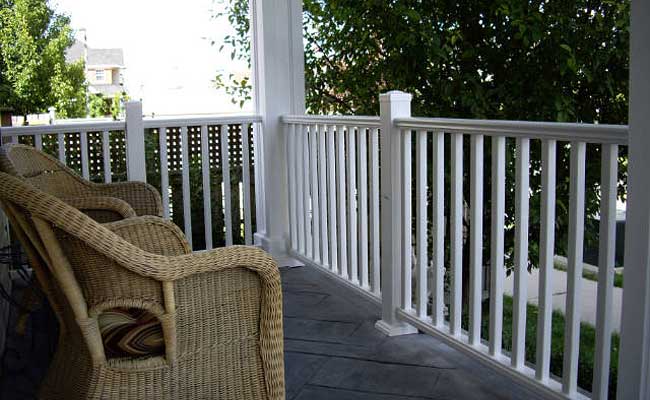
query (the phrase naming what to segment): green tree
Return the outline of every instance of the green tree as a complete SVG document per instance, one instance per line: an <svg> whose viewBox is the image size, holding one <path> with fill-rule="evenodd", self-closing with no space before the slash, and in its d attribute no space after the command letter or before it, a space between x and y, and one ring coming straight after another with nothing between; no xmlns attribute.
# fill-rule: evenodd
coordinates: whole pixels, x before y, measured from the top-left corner
<svg viewBox="0 0 650 400"><path fill-rule="evenodd" d="M118 119L124 112L124 105L130 98L127 93L123 91L123 92L119 93L115 93L112 99L110 106L110 114L114 119Z"/></svg>
<svg viewBox="0 0 650 400"><path fill-rule="evenodd" d="M110 109L110 100L103 97L103 95L99 93L94 93L89 96L89 117L94 118L105 117L111 114Z"/></svg>
<svg viewBox="0 0 650 400"><path fill-rule="evenodd" d="M574 0L549 2L544 0L472 0L463 2L404 0L304 0L304 14L306 102L310 113L378 115L378 93L399 89L413 94L412 113L419 116L623 124L627 122L628 94L629 0ZM230 52L231 58L251 62L247 0L220 0L223 10L216 18L227 18L236 32L224 38L219 51ZM568 240L569 145L558 143L556 253L565 254ZM600 147L588 145L586 209L587 220L586 239L588 244L595 242L597 233L593 216L597 215L599 203ZM531 267L537 263L541 182L540 143L534 140L531 145ZM508 141L506 212L506 264L511 265L514 249L514 142ZM239 100L250 94L250 83L221 78L217 83ZM624 198L626 149L622 149L620 196ZM486 193L490 193L489 166L490 142L486 146ZM486 197L485 220L489 222L489 197ZM467 200L469 187L465 185Z"/></svg>
<svg viewBox="0 0 650 400"><path fill-rule="evenodd" d="M48 107L55 106L59 117L65 118L86 116L86 89L84 75L84 66L82 61L66 65L65 52L72 44L74 40L68 17L56 13L50 6L47 0L0 0L0 106L12 108L16 114L24 115L46 111Z"/></svg>

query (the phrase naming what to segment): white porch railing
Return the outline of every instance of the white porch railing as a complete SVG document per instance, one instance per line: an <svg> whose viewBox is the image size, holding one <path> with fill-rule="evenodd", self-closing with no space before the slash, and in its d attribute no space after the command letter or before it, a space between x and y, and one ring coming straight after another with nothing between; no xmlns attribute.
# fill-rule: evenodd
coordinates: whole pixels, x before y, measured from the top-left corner
<svg viewBox="0 0 650 400"><path fill-rule="evenodd" d="M340 277L345 282L359 288L373 300L378 301L380 296L379 229L379 136L380 119L376 117L341 117L285 116L283 120L287 137L290 225L290 248L293 255L307 262L324 268Z"/></svg>
<svg viewBox="0 0 650 400"><path fill-rule="evenodd" d="M183 228L191 245L195 235L202 236L203 243L194 249L209 249L217 245L252 244L254 230L264 230L264 200L261 181L260 128L261 117L253 115L211 116L172 118L143 118L140 103L128 103L125 121L98 122L90 121L75 123L38 126L4 127L0 130L3 141L29 144L58 157L60 161L79 172L84 178L109 183L115 180L153 180L161 193L165 218L173 218L175 213L183 218L174 218ZM193 219L203 225L202 235L191 228ZM203 209L202 216L197 217L193 207ZM223 232L212 232L216 223ZM223 211L217 213L212 211L215 205ZM222 239L222 243L213 243L213 239ZM202 198L197 202L197 193L202 193ZM253 220L253 209L257 216Z"/></svg>
<svg viewBox="0 0 650 400"><path fill-rule="evenodd" d="M288 138L291 252L300 259L334 273L337 277L383 304L382 329L391 335L413 331L399 325L404 323L431 334L509 374L551 398L581 398L591 395L577 384L580 331L581 290L585 217L585 172L587 143L601 148L599 263L598 291L597 304L596 343L592 398L608 398L612 327L611 323L614 269L616 202L619 146L627 146L628 130L627 126L421 118L412 118L407 106L389 103L380 117L285 116L283 120ZM554 270L557 142L570 147L570 183L567 286L562 377L555 377L550 371L553 302L551 289ZM541 195L539 255L539 293L535 365L525 361L529 246L530 147L535 140L541 143L541 165ZM514 184L515 220L514 283L511 351L505 351L502 343L504 280L504 226L507 158L515 161L516 176ZM490 227L484 227L484 141L491 141ZM484 267L489 265L489 337L481 337ZM469 307L463 309L463 248L469 248ZM469 173L464 172L465 137L470 147ZM514 154L507 154L506 140L515 142ZM469 198L464 197L462 188L469 184ZM483 248L489 248L489 259L483 260ZM484 242L484 229L489 229L489 243ZM445 193L449 194L450 204L444 207ZM464 220L468 220L469 231L464 235ZM464 217L467 203L470 217Z"/></svg>
<svg viewBox="0 0 650 400"><path fill-rule="evenodd" d="M420 226L415 235L417 246L417 289L415 299L411 301L410 283L404 287L405 297L397 313L402 319L427 332L450 339L458 346L477 356L498 364L516 377L525 377L557 397L561 393L571 398L579 397L577 382L580 332L581 291L585 216L585 168L587 143L600 145L602 159L599 252L598 314L593 389L595 398L607 398L609 380L612 298L614 271L618 146L627 144L627 127L623 126L495 121L404 118L393 121L403 141L402 156L405 161L411 158L409 142L415 132L417 149L416 212L418 225L427 218L426 185L427 162L435 164L432 190L438 200L432 220L434 235L432 254L439 256L433 263L434 275L433 310L429 316L423 301L428 295L426 232ZM564 341L563 373L560 382L550 375L553 262L555 244L556 170L556 149L558 141L570 142L570 181L568 263ZM542 180L539 255L540 269L535 367L527 365L525 355L528 267L530 145L533 140L541 141ZM504 236L506 145L506 138L514 138L516 144L515 161L516 175L514 187L515 205L515 231L512 351L508 355L503 350ZM463 184L463 136L470 136L470 178L469 257L469 331L461 329L462 308ZM490 243L483 243L483 150L485 136L491 141L491 210ZM481 337L482 267L486 261L490 266L489 334L486 345ZM450 238L444 242L442 194L445 189L451 191L449 209ZM445 301L440 290L444 268L450 276L449 321L442 318ZM450 141L450 185L444 188L444 170L440 161L445 159L443 142L446 135ZM410 209L410 187L405 183L403 208ZM426 136L432 136L434 144L431 158L427 157ZM450 249L449 266L441 263L446 243ZM483 248L490 246L489 260L482 260ZM403 220L404 231L411 232L410 220ZM410 265L403 274L408 278ZM410 169L410 164L404 163L404 170Z"/></svg>
<svg viewBox="0 0 650 400"><path fill-rule="evenodd" d="M577 385L579 349L585 186L586 144L599 146L602 159L598 295L597 301L596 346L592 398L607 398L609 380L618 154L618 147L627 145L628 128L621 126L418 118L410 117L408 95L392 93L382 98L382 117L283 116L287 147L290 253L303 261L326 270L382 306L382 322L377 325L390 334L414 332L414 326L507 373L551 398L578 398L590 395ZM29 143L58 157L86 178L107 182L128 179L148 178L161 189L165 216L177 220L191 241L196 235L204 237L202 248L239 243L252 244L254 232L265 232L260 116L213 116L178 118L141 118L140 107L129 107L126 120L0 129L3 140ZM552 305L551 283L554 272L557 142L571 144L568 273L562 377L550 373ZM539 260L540 272L535 365L525 361L528 266L530 148L537 140L541 146L541 180ZM513 189L515 205L515 234L512 344L502 344L504 278L504 219L507 186ZM490 227L484 227L484 148L488 140L491 146L490 176ZM484 268L489 265L489 336L481 336ZM463 305L463 248L469 249L468 306ZM516 175L514 184L506 185L506 159L514 160ZM193 217L204 224L202 232L193 231ZM215 229L222 231L223 243L213 243ZM507 140L516 143L514 154L508 154ZM463 195L463 185L469 185L469 197ZM483 248L489 248L489 257L483 260ZM445 193L449 193L449 204L445 206ZM483 242L488 229L490 242ZM462 151L469 142L469 153Z"/></svg>

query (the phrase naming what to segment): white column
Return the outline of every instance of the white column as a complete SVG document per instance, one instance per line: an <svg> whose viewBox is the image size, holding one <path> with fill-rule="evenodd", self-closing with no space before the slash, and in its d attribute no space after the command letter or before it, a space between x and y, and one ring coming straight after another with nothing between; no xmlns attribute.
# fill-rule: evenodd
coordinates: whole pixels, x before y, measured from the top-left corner
<svg viewBox="0 0 650 400"><path fill-rule="evenodd" d="M382 150L380 155L381 203L380 219L381 239L381 258L380 262L382 275L381 289L382 295L382 319L375 324L376 328L389 336L393 336L418 332L415 328L398 320L396 313L401 304L402 254L401 255L402 213L401 195L402 195L400 130L395 127L393 121L398 118L411 116L411 95L396 90L380 95L380 109L381 123L380 146Z"/></svg>
<svg viewBox="0 0 650 400"><path fill-rule="evenodd" d="M630 89L630 117L628 197L626 227L625 259L623 309L617 397L621 399L650 399L650 208L650 186L648 182L647 172L650 168L650 158L646 157L650 150L650 23L650 3L646 0L632 0L631 8Z"/></svg>
<svg viewBox="0 0 650 400"><path fill-rule="evenodd" d="M287 251L289 226L288 209L288 182L285 134L281 121L281 116L287 114L303 114L305 109L304 82L304 64L302 26L302 0L250 0L252 36L253 80L255 112L263 116L261 158L263 163L264 197L266 224L266 230L255 234L257 243L276 257L284 256Z"/></svg>
<svg viewBox="0 0 650 400"><path fill-rule="evenodd" d="M146 182L145 146L144 139L144 130L142 110L142 103L138 101L131 101L126 103L126 141L127 169L127 177L129 181L139 181Z"/></svg>

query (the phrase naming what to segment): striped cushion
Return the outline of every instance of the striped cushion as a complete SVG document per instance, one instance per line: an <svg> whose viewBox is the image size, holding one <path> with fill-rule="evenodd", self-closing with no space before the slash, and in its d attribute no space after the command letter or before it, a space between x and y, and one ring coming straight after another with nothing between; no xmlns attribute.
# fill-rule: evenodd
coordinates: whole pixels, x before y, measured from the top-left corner
<svg viewBox="0 0 650 400"><path fill-rule="evenodd" d="M98 318L99 325L107 358L128 357L139 357L159 355L164 354L164 343L161 324L155 316L146 310L134 308L114 308L103 312Z"/></svg>

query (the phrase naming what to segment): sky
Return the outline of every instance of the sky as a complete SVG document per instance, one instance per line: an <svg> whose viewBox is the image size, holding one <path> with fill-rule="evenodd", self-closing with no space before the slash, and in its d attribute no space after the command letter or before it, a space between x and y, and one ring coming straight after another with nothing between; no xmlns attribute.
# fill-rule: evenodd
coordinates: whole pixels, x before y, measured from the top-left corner
<svg viewBox="0 0 650 400"><path fill-rule="evenodd" d="M221 5L215 0L186 0L181 2L168 0L52 0L51 5L60 13L70 15L72 28L76 30L83 28L87 30L87 43L90 48L123 48L125 64L124 79L126 90L133 99L142 99L144 114L170 115L246 112L252 112L251 104L245 105L243 110L237 105L232 104L228 95L214 88L212 81L217 71L245 73L246 65L231 61L228 53L218 53L218 47L223 37L233 31L225 18L213 20L211 10ZM211 47L210 40L215 40L217 45Z"/></svg>

